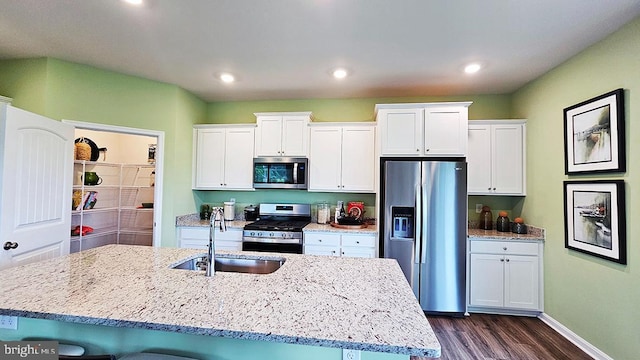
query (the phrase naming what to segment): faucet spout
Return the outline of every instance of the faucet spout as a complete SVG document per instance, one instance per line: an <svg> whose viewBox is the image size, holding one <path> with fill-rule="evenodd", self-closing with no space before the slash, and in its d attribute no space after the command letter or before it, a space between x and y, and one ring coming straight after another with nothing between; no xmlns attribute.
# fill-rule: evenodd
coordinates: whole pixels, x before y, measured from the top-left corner
<svg viewBox="0 0 640 360"><path fill-rule="evenodd" d="M215 227L216 217L219 217L220 225L220 232L226 231L226 226L224 216L223 207L214 207L211 212L210 225L210 230L208 248L207 260L206 277L212 277L215 272Z"/></svg>

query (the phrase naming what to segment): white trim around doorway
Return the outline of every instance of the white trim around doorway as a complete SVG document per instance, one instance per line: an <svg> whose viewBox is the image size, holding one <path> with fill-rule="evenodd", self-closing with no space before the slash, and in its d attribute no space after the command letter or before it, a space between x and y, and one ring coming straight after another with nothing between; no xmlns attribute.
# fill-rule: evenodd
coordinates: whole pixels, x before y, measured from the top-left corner
<svg viewBox="0 0 640 360"><path fill-rule="evenodd" d="M164 154L164 141L165 135L164 131L151 130L103 124L64 119L61 121L73 126L78 129L83 129L87 130L111 132L133 135L137 135L153 137L157 137L157 146L155 156L155 169L156 175L155 179L154 200L154 206L153 247L160 247L161 243L162 215L163 172Z"/></svg>

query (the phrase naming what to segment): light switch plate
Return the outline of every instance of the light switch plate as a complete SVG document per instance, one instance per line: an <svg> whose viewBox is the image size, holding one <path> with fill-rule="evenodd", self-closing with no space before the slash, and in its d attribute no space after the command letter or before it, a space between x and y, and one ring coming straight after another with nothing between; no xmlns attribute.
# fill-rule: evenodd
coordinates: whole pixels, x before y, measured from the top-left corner
<svg viewBox="0 0 640 360"><path fill-rule="evenodd" d="M360 360L361 358L361 351L359 350L347 349L343 349L343 360Z"/></svg>
<svg viewBox="0 0 640 360"><path fill-rule="evenodd" d="M7 329L17 330L18 322L18 317L14 316L10 316L0 315L0 328Z"/></svg>
<svg viewBox="0 0 640 360"><path fill-rule="evenodd" d="M482 211L483 204L476 204L475 207L475 212L477 213L481 213Z"/></svg>

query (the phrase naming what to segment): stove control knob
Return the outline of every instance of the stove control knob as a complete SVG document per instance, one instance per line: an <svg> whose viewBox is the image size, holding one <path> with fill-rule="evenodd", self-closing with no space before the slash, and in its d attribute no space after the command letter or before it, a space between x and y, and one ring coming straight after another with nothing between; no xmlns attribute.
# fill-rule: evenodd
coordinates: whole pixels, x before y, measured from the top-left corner
<svg viewBox="0 0 640 360"><path fill-rule="evenodd" d="M250 232L250 236L252 237L255 236L255 232Z"/></svg>
<svg viewBox="0 0 640 360"><path fill-rule="evenodd" d="M270 237L274 237L274 233L273 232L269 234Z"/></svg>

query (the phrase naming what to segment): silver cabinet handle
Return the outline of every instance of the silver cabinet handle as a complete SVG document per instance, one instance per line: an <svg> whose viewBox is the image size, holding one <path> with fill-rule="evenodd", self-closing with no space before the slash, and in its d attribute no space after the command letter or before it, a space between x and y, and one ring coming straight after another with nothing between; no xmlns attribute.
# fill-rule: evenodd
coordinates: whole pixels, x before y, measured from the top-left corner
<svg viewBox="0 0 640 360"><path fill-rule="evenodd" d="M511 260L507 259L506 258L506 262L509 262Z"/></svg>
<svg viewBox="0 0 640 360"><path fill-rule="evenodd" d="M500 261L503 262L506 260L503 258L501 258Z"/></svg>

